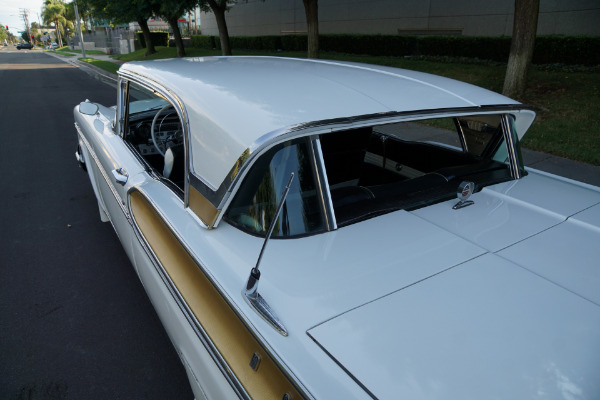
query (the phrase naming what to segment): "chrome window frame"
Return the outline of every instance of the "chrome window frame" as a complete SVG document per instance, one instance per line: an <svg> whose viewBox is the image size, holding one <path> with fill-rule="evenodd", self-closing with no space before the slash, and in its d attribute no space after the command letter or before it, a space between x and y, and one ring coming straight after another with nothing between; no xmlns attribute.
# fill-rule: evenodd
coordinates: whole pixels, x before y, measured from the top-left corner
<svg viewBox="0 0 600 400"><path fill-rule="evenodd" d="M184 151L186 158L184 176L184 197L183 199L184 207L188 207L189 203L190 167L191 155L189 143L190 143L190 134L188 114L184 105L178 96L165 87L156 82L138 75L126 72L119 71L118 90L119 91L118 98L117 110L116 114L119 121L118 124L121 130L117 132L124 140L127 119L128 115L129 84L132 82L152 92L157 93L171 104L176 111L181 122L183 133Z"/></svg>
<svg viewBox="0 0 600 400"><path fill-rule="evenodd" d="M263 136L258 140L247 150L248 156L242 161L241 156L229 175L231 181L218 206L220 213L213 227L217 227L226 211L233 195L238 189L247 173L258 157L280 142L306 136L315 136L318 142L318 135L338 131L373 125L382 125L387 123L416 121L431 118L453 117L455 118L472 115L485 115L496 114L501 116L503 136L507 146L511 175L515 179L519 179L524 175L518 167L519 163L518 151L514 142L516 135L511 134L514 125L508 117L513 111L530 110L532 108L522 104L502 105L428 110L405 112L394 112L313 122L298 125L285 129L276 130ZM322 194L328 197L320 199L322 203L328 206L327 216L332 218L329 222L329 230L337 230L337 224L333 207L329 194L323 158L319 144L318 151L314 152L319 179L323 185ZM227 178L221 185L220 190L228 182Z"/></svg>

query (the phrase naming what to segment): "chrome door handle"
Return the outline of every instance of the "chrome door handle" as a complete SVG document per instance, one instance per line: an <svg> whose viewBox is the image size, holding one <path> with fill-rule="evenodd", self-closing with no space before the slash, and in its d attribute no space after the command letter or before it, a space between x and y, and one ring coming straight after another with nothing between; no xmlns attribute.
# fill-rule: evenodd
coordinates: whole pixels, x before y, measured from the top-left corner
<svg viewBox="0 0 600 400"><path fill-rule="evenodd" d="M126 182L127 184L128 179L128 175L126 171L122 168L118 168L111 171L115 179L115 181L121 185L125 185Z"/></svg>

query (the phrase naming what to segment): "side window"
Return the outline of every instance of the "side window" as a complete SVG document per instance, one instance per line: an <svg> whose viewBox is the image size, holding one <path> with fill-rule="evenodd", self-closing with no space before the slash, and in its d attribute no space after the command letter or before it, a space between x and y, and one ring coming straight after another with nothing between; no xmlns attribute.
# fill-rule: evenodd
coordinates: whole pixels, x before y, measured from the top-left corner
<svg viewBox="0 0 600 400"><path fill-rule="evenodd" d="M146 163L151 168L183 190L185 163L185 158L182 127L177 112L170 103L155 92L130 81L126 107L127 111L125 139Z"/></svg>
<svg viewBox="0 0 600 400"><path fill-rule="evenodd" d="M477 191L485 186L512 179L510 168L505 162L493 157L501 146L503 138L501 115L476 115L401 122L323 134L320 139L326 173L337 225L344 226L360 220L400 209L411 210L454 198L459 184L463 181L474 181Z"/></svg>
<svg viewBox="0 0 600 400"><path fill-rule="evenodd" d="M279 145L263 154L254 164L242 183L225 216L225 220L242 230L259 235L265 235L273 219L277 206L292 171L296 174L278 220L273 231L273 237L291 237L324 231L324 220L319 203L315 177L308 149L309 143L308 139L300 139Z"/></svg>

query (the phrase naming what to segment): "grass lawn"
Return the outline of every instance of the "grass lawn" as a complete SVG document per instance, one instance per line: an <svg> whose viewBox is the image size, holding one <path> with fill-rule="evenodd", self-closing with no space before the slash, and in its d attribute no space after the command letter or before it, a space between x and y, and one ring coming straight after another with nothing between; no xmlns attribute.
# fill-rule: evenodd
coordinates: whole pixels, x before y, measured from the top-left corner
<svg viewBox="0 0 600 400"><path fill-rule="evenodd" d="M71 56L80 55L82 54L81 50L73 50L68 47L68 46L64 46L54 50L50 50L64 56ZM87 54L94 55L102 55L106 54L105 52L97 50L86 50L86 56Z"/></svg>
<svg viewBox="0 0 600 400"><path fill-rule="evenodd" d="M538 114L536 120L526 135L522 143L523 147L600 166L600 73L572 72L555 72L538 70L533 67L528 78L528 89L522 102L531 105ZM501 92L503 84L506 67L501 65L486 65L428 61L397 57L383 57L352 55L328 52L321 52L321 58L326 59L352 61L410 69L448 77L473 84L497 92ZM122 61L159 59L176 57L176 49L158 46L156 53L148 57L144 56L145 48L129 54L112 56ZM305 58L306 52L275 52L234 50L235 55L262 55ZM196 57L220 55L220 51L188 48L185 56Z"/></svg>
<svg viewBox="0 0 600 400"><path fill-rule="evenodd" d="M92 58L78 58L78 60L91 64L112 73L116 73L120 66L120 65L114 63L109 61L100 60Z"/></svg>

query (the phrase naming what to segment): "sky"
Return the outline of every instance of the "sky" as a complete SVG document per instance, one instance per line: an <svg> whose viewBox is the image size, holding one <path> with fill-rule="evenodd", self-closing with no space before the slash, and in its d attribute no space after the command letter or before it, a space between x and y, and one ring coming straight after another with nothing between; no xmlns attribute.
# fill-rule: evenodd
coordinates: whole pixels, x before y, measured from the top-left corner
<svg viewBox="0 0 600 400"><path fill-rule="evenodd" d="M25 30L25 25L21 10L24 9L28 10L28 16L29 24L36 22L40 23L41 17L41 10L44 0L0 0L0 24L5 26L8 25L10 32L17 36L19 36L16 32Z"/></svg>

